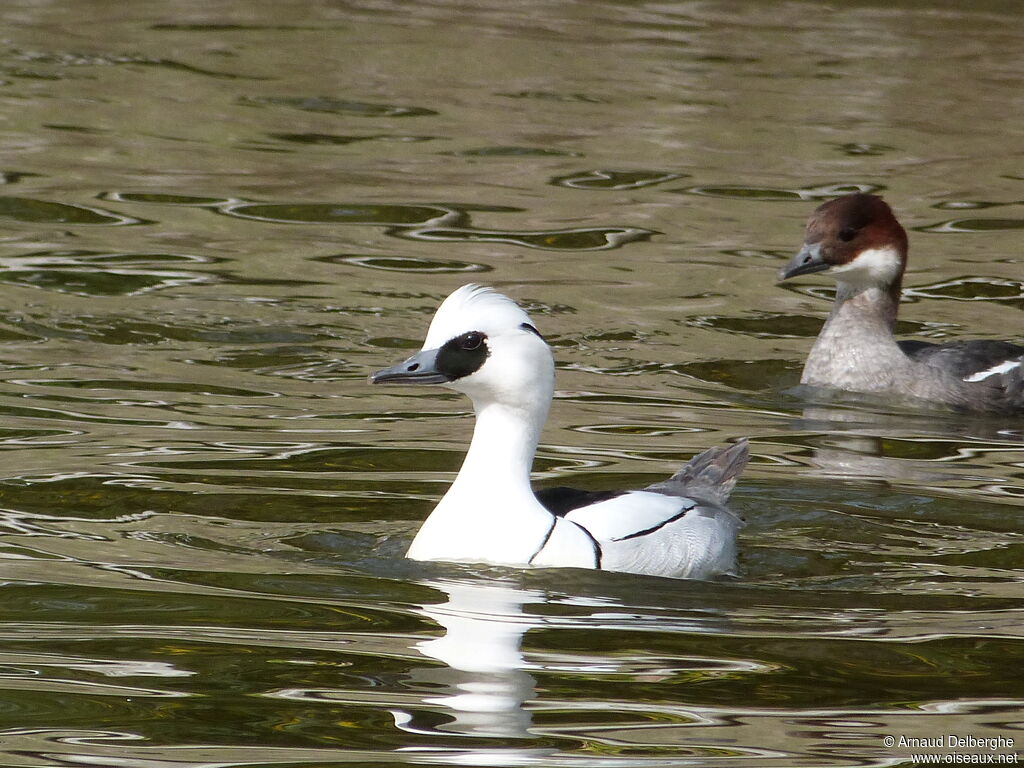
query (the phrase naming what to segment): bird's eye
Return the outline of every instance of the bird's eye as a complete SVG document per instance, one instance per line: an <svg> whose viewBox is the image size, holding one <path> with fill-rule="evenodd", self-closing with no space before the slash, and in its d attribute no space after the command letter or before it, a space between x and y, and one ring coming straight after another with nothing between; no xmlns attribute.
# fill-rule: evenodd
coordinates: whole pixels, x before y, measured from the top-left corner
<svg viewBox="0 0 1024 768"><path fill-rule="evenodd" d="M484 338L484 334L474 331L466 333L459 337L458 344L461 349L468 351L477 350L483 342Z"/></svg>
<svg viewBox="0 0 1024 768"><path fill-rule="evenodd" d="M852 227L846 227L840 231L838 236L841 241L848 242L855 238L857 234L857 229Z"/></svg>

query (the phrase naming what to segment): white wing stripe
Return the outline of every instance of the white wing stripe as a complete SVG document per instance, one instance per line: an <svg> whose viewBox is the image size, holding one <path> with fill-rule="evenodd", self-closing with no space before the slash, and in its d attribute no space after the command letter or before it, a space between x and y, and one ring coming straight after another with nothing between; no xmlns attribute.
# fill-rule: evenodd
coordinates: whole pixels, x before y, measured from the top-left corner
<svg viewBox="0 0 1024 768"><path fill-rule="evenodd" d="M991 376L1006 373L1021 365L1022 361L1018 359L1006 361L986 370L981 371L963 379L966 382L979 382Z"/></svg>

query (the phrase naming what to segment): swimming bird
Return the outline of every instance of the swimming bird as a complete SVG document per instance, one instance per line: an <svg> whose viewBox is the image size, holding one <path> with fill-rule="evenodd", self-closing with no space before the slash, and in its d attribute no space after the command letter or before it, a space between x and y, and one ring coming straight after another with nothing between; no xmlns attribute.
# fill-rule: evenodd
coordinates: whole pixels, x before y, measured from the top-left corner
<svg viewBox="0 0 1024 768"><path fill-rule="evenodd" d="M911 397L942 403L966 411L1024 413L1024 346L1005 340L962 340L938 344L915 340L895 340L894 331L908 251L908 236L885 201L874 195L859 193L838 197L818 207L809 218L804 246L780 273L781 280L818 272L835 277L838 289L832 310L810 352L801 376L801 384L861 392Z"/></svg>
<svg viewBox="0 0 1024 768"><path fill-rule="evenodd" d="M525 311L509 298L486 287L470 284L457 289L442 302L431 321L422 349L402 363L371 374L372 383L411 384L440 384L470 396L476 416L470 447L455 480L419 530L407 552L411 559L480 562L516 566L576 567L684 578L705 578L734 571L737 533L743 521L726 507L726 501L749 457L747 441L703 452L668 479L639 490L586 492L561 487L535 493L530 484L531 465L554 392L554 362L551 349Z"/></svg>

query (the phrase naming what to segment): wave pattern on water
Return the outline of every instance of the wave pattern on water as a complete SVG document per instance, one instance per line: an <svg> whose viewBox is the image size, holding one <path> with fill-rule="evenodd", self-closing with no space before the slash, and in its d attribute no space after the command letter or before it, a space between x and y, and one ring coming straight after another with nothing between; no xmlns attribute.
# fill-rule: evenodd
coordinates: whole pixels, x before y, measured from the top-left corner
<svg viewBox="0 0 1024 768"><path fill-rule="evenodd" d="M776 288L776 270L799 247L804 219L820 202L849 191L884 192L913 233L899 333L925 339L1018 336L1021 176L1007 171L1007 148L1019 131L1019 11L1009 0L955 8L843 6L812 14L813 4L526 4L282 3L217 4L182 1L166 19L143 5L15 3L6 11L0 94L6 105L0 217L0 763L7 765L229 766L464 765L610 768L698 766L890 766L910 760L885 735L1004 737L1021 731L1024 606L1024 425L890 402L801 391L798 372L835 294L823 280ZM595 572L412 562L403 556L415 531L456 473L472 429L472 404L448 389L370 388L365 375L418 349L435 307L455 286L482 278L521 302L555 350L558 390L535 462L536 483L612 490L657 482L705 447L750 437L754 457L733 498L744 518L739 578L701 584Z"/></svg>

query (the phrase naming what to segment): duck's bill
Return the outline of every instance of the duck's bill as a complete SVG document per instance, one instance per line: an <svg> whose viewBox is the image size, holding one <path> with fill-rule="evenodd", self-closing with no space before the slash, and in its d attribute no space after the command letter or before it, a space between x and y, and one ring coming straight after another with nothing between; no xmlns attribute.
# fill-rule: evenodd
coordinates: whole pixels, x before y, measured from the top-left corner
<svg viewBox="0 0 1024 768"><path fill-rule="evenodd" d="M828 270L832 265L825 261L821 249L821 242L811 244L805 244L793 258L779 273L779 280L785 280L800 275L808 274Z"/></svg>
<svg viewBox="0 0 1024 768"><path fill-rule="evenodd" d="M374 372L370 377L370 382L374 384L386 383L407 384L438 384L450 381L449 377L439 371L436 366L438 350L432 349L418 352L400 364Z"/></svg>

